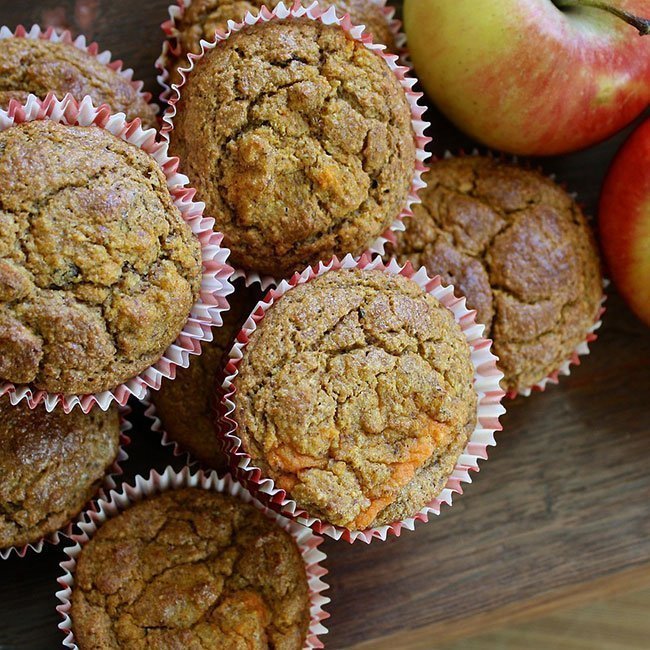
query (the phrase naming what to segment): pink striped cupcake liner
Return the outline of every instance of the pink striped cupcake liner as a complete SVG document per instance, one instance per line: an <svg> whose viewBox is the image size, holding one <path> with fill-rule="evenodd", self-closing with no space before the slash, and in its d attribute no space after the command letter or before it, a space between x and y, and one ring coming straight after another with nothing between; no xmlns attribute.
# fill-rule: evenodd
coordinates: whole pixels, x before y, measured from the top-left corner
<svg viewBox="0 0 650 650"><path fill-rule="evenodd" d="M97 510L88 511L83 521L78 524L79 532L70 537L74 545L64 549L69 558L60 564L64 572L58 580L61 589L55 594L60 602L57 608L63 619L58 627L65 634L64 647L77 649L73 629L74 623L71 617L71 598L74 587L74 574L77 560L84 546L106 520L118 515L132 504L146 498L166 491L188 487L198 488L230 495L247 503L251 503L293 537L304 559L309 587L310 605L310 623L304 649L319 649L324 647L321 637L328 632L322 622L330 615L322 608L331 600L322 594L329 586L322 580L328 571L320 565L327 557L318 548L324 539L313 534L310 530L291 521L266 508L228 474L220 480L216 472L193 471L188 466L178 473L169 466L162 474L152 471L147 478L137 475L133 484L123 484L119 492L111 491L108 497L99 501Z"/></svg>
<svg viewBox="0 0 650 650"><path fill-rule="evenodd" d="M221 390L221 433L225 449L230 458L232 474L261 502L299 523L336 540L342 539L351 543L359 540L368 543L376 538L384 540L390 535L399 536L403 530L414 530L417 521L427 522L430 515L439 515L443 504L451 506L453 493L462 494L462 484L471 482L470 471L479 472L479 460L487 460L487 448L496 444L494 434L502 429L498 418L506 411L501 403L504 393L499 383L503 376L496 366L497 359L490 351L491 341L482 337L484 326L475 322L475 312L465 308L465 298L455 297L453 286L443 286L439 276L430 278L423 267L416 271L410 264L402 267L393 259L386 266L379 257L371 258L365 254L358 261L349 255L341 260L334 258L327 264L320 263L282 282L258 304L240 332L230 353ZM235 391L234 382L248 341L267 311L291 289L333 270L354 268L365 270L378 270L390 275L400 275L410 278L452 312L470 346L471 358L475 371L474 386L478 396L477 424L464 451L459 457L452 473L441 493L412 517L386 525L355 531L328 523L306 512L255 465L252 459L246 452L238 435L238 425L234 417L236 406L234 400Z"/></svg>
<svg viewBox="0 0 650 650"><path fill-rule="evenodd" d="M193 0L178 0L168 7L169 18L160 25L165 35L161 53L154 65L158 73L157 80L162 89L159 98L163 104L167 104L173 94L169 71L172 64L171 61L177 59L182 52L179 40L179 33L178 24L182 19L187 9L191 4ZM406 36L402 29L402 22L396 18L396 11L394 7L387 5L387 0L367 0L379 6L385 17L390 30L393 36L398 53L404 53L406 45ZM342 11L338 8L337 13L342 15Z"/></svg>
<svg viewBox="0 0 650 650"><path fill-rule="evenodd" d="M138 95L155 110L156 115L159 111L158 105L151 101L152 97L151 93L143 91L143 82L133 79L134 73L132 69L124 68L122 60L113 60L111 52L107 50L101 51L98 44L94 42L88 43L84 35L74 38L69 30L60 31L50 26L44 30L38 25L33 25L28 31L23 25L19 25L13 30L7 26L0 27L0 40L12 38L25 38L33 40L45 40L55 43L64 43L72 45L78 49L87 53L93 57L99 62L105 65L128 81Z"/></svg>
<svg viewBox="0 0 650 650"><path fill-rule="evenodd" d="M88 96L78 103L70 94L60 100L50 93L43 101L31 94L24 105L12 99L7 110L0 110L0 132L24 122L48 119L62 124L86 126L94 125L139 148L151 155L160 166L166 177L168 187L175 204L201 244L203 267L200 294L183 329L174 343L170 345L157 362L139 374L111 390L85 395L66 395L38 390L28 385L19 385L9 382L0 382L0 396L7 394L14 405L24 399L31 409L43 402L48 412L59 406L67 412L78 405L86 414L96 405L105 410L114 402L124 406L132 394L139 399L144 398L148 388L159 390L163 378L174 379L176 366L189 366L190 356L201 354L201 341L212 341L212 328L222 326L221 313L229 308L227 297L233 290L230 279L234 270L226 263L230 251L222 246L223 235L213 230L214 220L203 216L204 204L194 201L195 191L187 186L189 179L178 171L179 159L169 157L167 144L158 140L154 129L143 130L137 119L129 123L122 114L112 114L108 105L95 107Z"/></svg>
<svg viewBox="0 0 650 650"><path fill-rule="evenodd" d="M121 465L129 459L125 448L130 444L131 440L127 433L133 427L128 419L131 409L127 406L120 407L120 443L118 453L113 463L107 472L97 493L82 510L97 510L98 499L104 499L110 490L114 490L117 486L115 479L123 474ZM64 538L69 539L72 535L75 523L82 516L80 514L74 518L63 528L34 542L19 547L13 546L0 550L0 559L7 560L13 553L22 558L31 550L36 553L41 553L46 543L53 546L58 545Z"/></svg>
<svg viewBox="0 0 650 650"><path fill-rule="evenodd" d="M425 130L431 125L422 119L426 108L418 103L424 94L413 91L413 87L417 81L410 68L399 64L399 59L397 55L385 53L383 45L373 43L371 35L364 32L364 26L354 26L347 14L342 17L338 16L333 6L323 12L316 1L306 9L297 0L290 9L282 1L272 11L263 6L258 15L248 13L243 21L239 23L229 21L227 31L217 30L215 34L215 40L211 42L201 40L201 54L188 54L187 66L179 69L182 79L181 84L172 84L168 99L168 107L162 118L161 136L168 141L174 128L174 120L181 95L181 90L198 61L221 42L229 38L231 34L240 31L246 27L263 22L300 18L305 18L319 21L326 25L337 25L346 31L349 36L382 57L401 84L411 109L414 140L416 144L416 159L414 172L405 207L387 230L373 242L367 252L383 255L386 242L392 240L394 231L404 231L403 220L412 215L412 206L420 201L418 194L425 184L422 180L422 175L426 170L425 162L431 156L425 147L432 139L425 135ZM255 271L236 269L232 279L243 278L247 286L257 282L264 289L279 283L279 279L259 274Z"/></svg>

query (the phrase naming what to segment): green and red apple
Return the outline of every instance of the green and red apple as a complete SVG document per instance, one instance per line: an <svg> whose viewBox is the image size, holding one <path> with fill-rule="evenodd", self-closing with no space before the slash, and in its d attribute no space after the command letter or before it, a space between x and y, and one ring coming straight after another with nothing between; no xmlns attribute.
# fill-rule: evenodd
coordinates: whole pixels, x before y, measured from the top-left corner
<svg viewBox="0 0 650 650"><path fill-rule="evenodd" d="M602 189L599 211L599 228L602 248L611 274L618 290L641 320L650 326L650 118L633 132L614 159Z"/></svg>
<svg viewBox="0 0 650 650"><path fill-rule="evenodd" d="M512 153L534 155L560 154L584 148L611 135L629 123L650 104L650 9L650 0L404 0L404 18L410 52L418 76L431 99L461 129L486 145Z"/></svg>

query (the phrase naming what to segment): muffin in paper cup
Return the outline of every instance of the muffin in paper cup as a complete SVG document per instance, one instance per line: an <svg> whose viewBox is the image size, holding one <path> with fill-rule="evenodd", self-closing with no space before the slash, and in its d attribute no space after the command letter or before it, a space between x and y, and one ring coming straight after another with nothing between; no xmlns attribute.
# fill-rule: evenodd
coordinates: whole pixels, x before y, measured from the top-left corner
<svg viewBox="0 0 650 650"><path fill-rule="evenodd" d="M390 240L393 232L404 230L404 219L412 215L412 206L420 201L417 194L424 186L421 176L426 170L425 162L430 155L425 146L432 140L424 132L431 125L422 118L426 108L418 103L424 94L412 90L417 80L412 74L411 68L400 65L398 55L384 53L384 45L373 43L372 36L364 31L364 26L355 26L351 23L349 15L338 16L333 6L326 10L322 10L316 1L306 9L297 1L290 8L281 1L272 11L264 6L257 15L248 13L243 21L238 23L228 21L228 31L216 30L213 41L200 40L201 54L188 54L187 66L178 68L182 81L171 86L171 90L168 94L168 107L163 116L162 121L161 135L169 142L183 88L197 63L209 51L217 47L234 33L256 24L278 20L303 19L319 21L325 25L337 25L347 33L349 37L362 44L382 58L396 77L404 92L411 111L411 122L415 148L415 167L405 205L386 231L374 241L366 252L371 253L383 254L385 243ZM233 278L244 278L247 286L257 282L264 289L278 284L281 279L252 270L236 269Z"/></svg>
<svg viewBox="0 0 650 650"><path fill-rule="evenodd" d="M64 538L69 539L73 533L75 524L83 515L82 513L88 510L97 511L99 499L105 499L110 490L116 489L117 484L115 479L123 474L121 465L129 459L125 448L132 442L127 434L133 427L128 418L132 410L127 406L119 406L120 434L118 453L113 463L106 473L102 483L97 492L75 517L62 528L38 540L19 547L15 546L0 549L0 559L6 560L14 553L21 558L25 556L29 550L38 553L42 551L46 543L53 546L58 545Z"/></svg>
<svg viewBox="0 0 650 650"><path fill-rule="evenodd" d="M230 280L233 270L227 263L229 250L221 246L223 235L213 230L214 221L203 216L204 204L193 201L195 192L187 186L188 179L178 171L179 161L167 155L167 144L158 140L154 129L142 130L138 119L128 123L122 114L112 114L106 105L95 107L88 96L79 102L69 95L60 100L51 94L43 100L31 95L23 105L11 99L8 110L0 110L0 131L5 131L15 125L39 120L49 120L63 125L95 126L107 131L118 138L139 148L151 156L163 172L173 202L200 243L202 262L202 274L199 295L180 334L156 362L137 375L110 390L84 395L52 393L26 385L5 381L0 383L0 396L7 393L13 405L24 399L32 409L43 401L48 412L59 406L68 412L77 405L86 413L96 405L106 410L113 401L124 406L132 394L139 399L144 397L148 388L158 390L163 378L174 378L176 366L189 366L190 355L200 354L202 341L212 341L212 328L222 325L221 313L229 307L227 297L233 290Z"/></svg>
<svg viewBox="0 0 650 650"><path fill-rule="evenodd" d="M321 636L328 632L321 622L330 616L322 608L331 600L322 593L329 587L322 579L328 572L321 564L326 558L325 554L317 548L324 541L308 529L282 517L265 507L229 475L220 479L215 472L194 471L187 466L177 473L169 466L162 474L152 471L147 478L137 475L133 484L123 484L119 492L113 491L104 499L99 501L96 510L87 511L85 519L77 524L79 531L70 537L74 545L64 549L68 559L59 564L65 573L57 580L61 588L56 594L60 604L56 608L64 620L57 626L65 634L64 647L77 648L74 635L71 613L76 563L83 548L105 521L118 515L132 504L157 494L172 490L191 487L229 495L254 506L293 537L304 560L308 584L310 608L310 622L304 645L305 649L324 648Z"/></svg>
<svg viewBox="0 0 650 650"><path fill-rule="evenodd" d="M375 538L386 540L388 535L399 536L403 529L413 530L417 521L428 521L429 514L439 515L442 504L451 505L453 493L462 493L462 483L471 482L470 471L479 471L478 461L487 458L487 447L495 445L494 432L502 429L498 418L506 411L501 403L504 393L499 384L503 375L496 367L497 358L490 351L491 341L482 337L484 326L475 323L475 312L465 308L465 299L456 297L452 286L443 286L439 277L430 278L422 267L417 271L409 264L402 267L393 260L385 266L380 257L371 258L365 255L358 260L349 255L341 260L334 258L327 264L320 263L284 281L258 304L241 331L231 351L220 391L221 435L225 450L229 454L232 474L267 506L321 534L351 542L359 540L369 543ZM476 425L443 488L434 499L412 516L390 524L357 530L331 524L305 511L254 464L252 458L243 447L234 413L236 408L234 397L236 389L234 384L248 341L267 311L289 291L329 272L340 269L377 270L389 275L400 275L412 280L451 312L469 346L474 376L473 388L478 397Z"/></svg>
<svg viewBox="0 0 650 650"><path fill-rule="evenodd" d="M509 397L544 389L548 383L558 383L559 375L570 375L570 365L580 364L579 357L589 353L589 345L596 337L595 331L600 327L605 298L598 275L598 257L595 243L590 245L589 220L575 193L539 168L515 157L475 149L468 153L460 151L456 156L447 150L442 157L433 159L427 179L431 188L422 192L423 208L418 208L404 233L398 233L388 246L385 259L395 254L401 263L424 264L430 274L439 272L461 292L466 291L470 306L477 310L477 320L486 324L505 375L503 385ZM538 337L550 333L551 337L542 354ZM512 316L514 299L527 304L517 302L519 318ZM468 190L471 173L475 189ZM531 233L540 233L531 240L525 238ZM539 321L539 326L532 326L530 320ZM552 316L555 323L551 326L547 323Z"/></svg>
<svg viewBox="0 0 650 650"><path fill-rule="evenodd" d="M158 74L157 79L162 89L160 96L161 102L166 104L172 95L172 74L174 66L181 66L183 60L186 55L181 42L182 35L179 26L193 0L178 0L168 7L169 18L160 24L165 36L161 53L155 63ZM376 5L384 16L390 33L394 43L394 54L404 54L406 42L406 36L402 30L402 22L395 17L396 12L395 8L387 4L387 0L367 0L368 3ZM337 13L342 16L346 13L343 9L335 6ZM299 3L305 6L310 6L311 2L304 1Z"/></svg>
<svg viewBox="0 0 650 650"><path fill-rule="evenodd" d="M0 26L0 40L15 38L21 38L33 40L42 40L51 42L68 44L89 55L97 61L122 77L134 90L136 96L151 109L152 126L155 126L156 115L160 112L158 105L153 102L151 93L143 91L143 82L133 79L133 69L123 68L122 60L113 60L111 52L107 50L101 51L98 44L94 42L88 43L84 35L74 38L69 30L58 30L53 27L43 29L38 25L34 25L28 30L22 25L18 25L14 30L6 26ZM79 96L78 100L83 99Z"/></svg>

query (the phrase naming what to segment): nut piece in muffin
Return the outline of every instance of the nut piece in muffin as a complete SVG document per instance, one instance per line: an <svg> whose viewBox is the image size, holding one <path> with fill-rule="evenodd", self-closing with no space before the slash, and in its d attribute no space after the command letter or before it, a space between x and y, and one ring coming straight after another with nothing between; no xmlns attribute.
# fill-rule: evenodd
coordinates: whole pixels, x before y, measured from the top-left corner
<svg viewBox="0 0 650 650"><path fill-rule="evenodd" d="M340 27L306 19L291 19L248 26L205 53L181 90L171 137L171 151L185 161L184 169L225 239L235 266L280 278L319 260L328 260L335 254L362 253L385 231L405 207L414 172L416 150L409 103L398 79L381 57L347 35Z"/></svg>
<svg viewBox="0 0 650 650"><path fill-rule="evenodd" d="M499 367L504 373L503 386L510 391L526 389L558 369L584 339L598 316L602 294L602 279L597 249L589 226L578 205L561 187L540 173L487 157L470 156L447 159L434 163L426 177L427 187L422 193L422 204L415 207L405 232L398 233L395 247L387 247L387 255L395 255L400 263L410 261L416 267L425 266L430 275L438 274L466 297L468 307L477 310L477 320L486 325L486 335L494 340L493 352L499 357Z"/></svg>
<svg viewBox="0 0 650 650"><path fill-rule="evenodd" d="M182 330L200 290L202 267L200 244L174 204L161 169L150 155L100 128L68 126L45 120L15 125L0 134L0 246L0 379L52 392L74 394L95 393L112 388L137 375L158 360Z"/></svg>
<svg viewBox="0 0 650 650"><path fill-rule="evenodd" d="M129 121L139 117L145 127L157 127L155 107L147 103L146 99L137 92L129 80L99 61L93 56L69 43L62 42L56 43L41 39L14 37L0 40L0 108L7 108L10 98L23 102L31 92L42 99L51 91L61 100L67 92L80 101L88 94L95 105L108 104L113 111L124 113Z"/></svg>
<svg viewBox="0 0 650 650"><path fill-rule="evenodd" d="M355 530L390 523L413 515L440 492L474 429L477 416L477 396L473 386L474 373L468 344L452 313L410 279L381 272L353 270L332 271L288 291L266 313L251 336L234 381L234 413L243 450L251 456L254 463L307 512L330 523Z"/></svg>
<svg viewBox="0 0 650 650"><path fill-rule="evenodd" d="M117 407L106 411L95 409L87 415L76 408L68 414L58 411L48 413L42 406L31 411L24 403L13 406L5 399L0 402L0 549L23 546L37 541L60 529L78 514L99 488L106 473L118 455L120 438L120 425Z"/></svg>
<svg viewBox="0 0 650 650"><path fill-rule="evenodd" d="M201 54L200 40L213 41L216 29L226 30L228 20L242 22L248 12L256 16L263 5L273 10L281 0L193 0L176 24L178 32L176 39L177 52L168 61L170 72L170 83L179 83L181 79L178 68L187 66L188 60L187 53ZM391 25L383 9L383 3L373 0L318 0L320 7L325 10L334 5L339 15L349 14L353 25L364 25L368 33L372 34L374 42L386 45L387 51L397 53L397 47ZM313 0L301 0L302 6L307 7L313 4Z"/></svg>
<svg viewBox="0 0 650 650"><path fill-rule="evenodd" d="M215 430L214 414L217 378L225 362L224 357L229 351L239 330L261 296L259 291L242 286L229 297L230 309L224 315L223 327L213 329L214 341L203 345L202 354L194 359L188 368L178 368L174 381L164 381L160 390L151 393L151 399L162 422L163 427L170 439L174 440L203 464L212 468L223 469L226 465L226 459L220 447Z"/></svg>
<svg viewBox="0 0 650 650"><path fill-rule="evenodd" d="M309 627L309 593L304 561L292 536L252 506L229 496L196 488L185 488L164 493L137 503L116 517L103 524L82 550L77 563L72 594L72 628L78 648L128 649L173 648L245 648L301 650Z"/></svg>

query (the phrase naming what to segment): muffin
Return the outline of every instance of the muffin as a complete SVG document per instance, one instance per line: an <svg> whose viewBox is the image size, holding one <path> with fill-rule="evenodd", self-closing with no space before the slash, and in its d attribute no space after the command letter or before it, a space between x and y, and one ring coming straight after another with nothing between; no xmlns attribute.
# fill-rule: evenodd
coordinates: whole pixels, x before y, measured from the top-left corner
<svg viewBox="0 0 650 650"><path fill-rule="evenodd" d="M137 503L119 515L105 522L82 549L76 565L71 608L72 630L79 648L128 649L151 648L273 648L290 650L303 648L309 624L309 592L304 562L293 538L254 507L229 496L196 488L183 488L158 495Z"/></svg>
<svg viewBox="0 0 650 650"><path fill-rule="evenodd" d="M334 270L292 289L268 309L244 349L237 376L233 380L235 410L230 416L237 424L242 450L252 457L251 465L257 467L307 513L329 523L357 531L411 517L441 491L475 427L477 418L477 396L473 386L474 373L469 345L452 313L410 279L373 270Z"/></svg>
<svg viewBox="0 0 650 650"><path fill-rule="evenodd" d="M216 29L227 30L227 20L242 22L248 12L256 16L263 5L273 10L281 0L193 0L175 23L175 41L177 53L168 60L170 75L170 83L179 83L181 79L178 68L187 66L187 53L201 54L200 40L213 41ZM349 14L353 25L365 25L366 31L373 35L374 42L386 45L389 52L397 52L395 37L389 20L383 10L384 3L373 0L319 0L320 7L325 10L334 5L339 15ZM301 0L302 6L307 7L313 4L313 0Z"/></svg>
<svg viewBox="0 0 650 650"><path fill-rule="evenodd" d="M0 379L56 393L71 394L97 393L112 388L133 377L158 360L182 329L201 288L202 268L200 244L174 204L163 173L155 160L142 150L97 127L68 126L45 120L16 125L0 133L0 206Z"/></svg>
<svg viewBox="0 0 650 650"><path fill-rule="evenodd" d="M7 108L10 99L16 99L22 103L31 92L42 99L51 91L60 99L68 92L80 101L84 96L89 95L95 105L108 104L113 111L125 113L128 120L139 117L145 127L157 127L155 107L147 103L146 99L137 92L130 81L87 52L79 49L70 43L28 38L16 37L0 40L0 108Z"/></svg>
<svg viewBox="0 0 650 650"><path fill-rule="evenodd" d="M585 338L598 316L602 294L602 279L598 254L590 228L576 202L559 186L539 173L486 157L470 156L442 160L432 165L422 197L422 204L414 207L414 216L408 220L406 232L398 233L394 247L386 252L404 263L408 260L417 268L424 265L431 276L438 274L466 297L468 307L477 310L477 320L486 325L486 335L494 339L493 349L504 375L503 386L510 391L520 391L530 387L558 369Z"/></svg>
<svg viewBox="0 0 650 650"><path fill-rule="evenodd" d="M363 252L384 232L405 207L415 169L416 147L409 102L399 80L382 57L348 35L341 27L314 20L296 18L256 24L237 32L204 54L182 88L170 136L172 153L185 160L185 170L230 250L234 266L279 278L337 254Z"/></svg>
<svg viewBox="0 0 650 650"><path fill-rule="evenodd" d="M151 394L151 399L162 422L163 427L170 439L174 440L203 464L213 468L224 469L226 461L218 441L215 430L214 413L217 377L224 364L224 354L228 353L237 333L260 297L260 292L243 286L230 297L230 310L224 314L223 327L213 329L214 340L210 343L204 344L202 354L194 359L188 368L177 368L175 381L165 381L160 390Z"/></svg>
<svg viewBox="0 0 650 650"><path fill-rule="evenodd" d="M49 413L43 408L31 410L25 405L12 406L7 399L0 401L0 521L0 550L36 542L61 528L77 515L101 485L107 470L115 461L119 452L120 432L119 414L116 408L106 411L96 409L87 415L76 409L68 414L58 411Z"/></svg>

